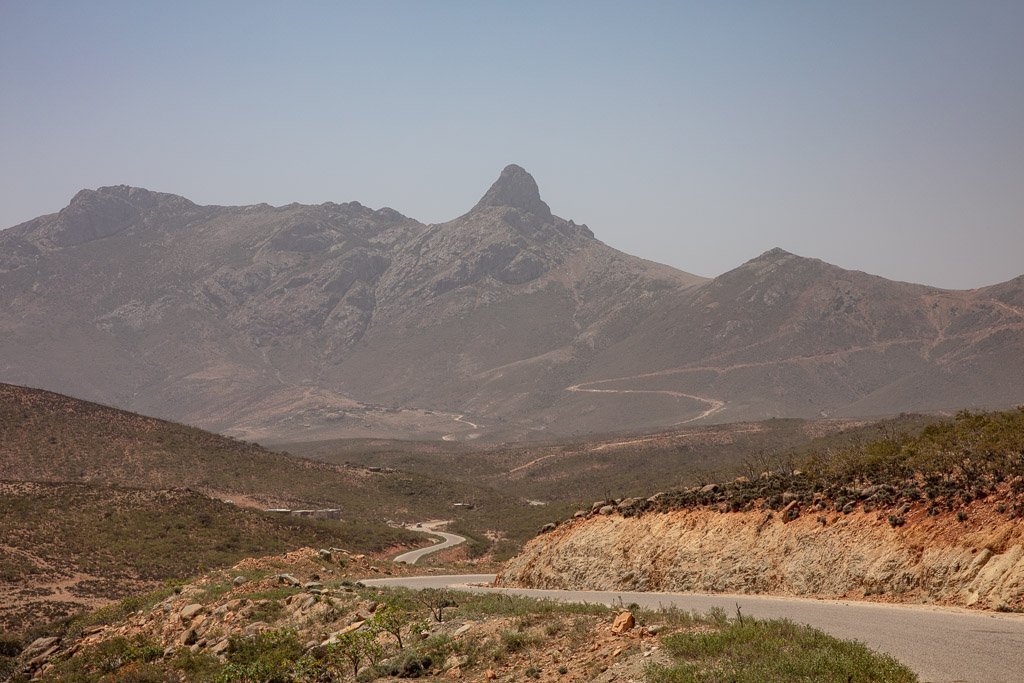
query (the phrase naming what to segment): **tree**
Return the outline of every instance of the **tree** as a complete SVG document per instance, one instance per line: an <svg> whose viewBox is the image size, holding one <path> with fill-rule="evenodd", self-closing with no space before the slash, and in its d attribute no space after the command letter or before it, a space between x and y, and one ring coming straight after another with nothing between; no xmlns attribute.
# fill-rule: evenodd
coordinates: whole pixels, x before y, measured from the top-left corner
<svg viewBox="0 0 1024 683"><path fill-rule="evenodd" d="M450 591L438 589L422 589L417 596L418 601L429 609L435 620L439 622L443 622L443 609L457 606L453 595Z"/></svg>
<svg viewBox="0 0 1024 683"><path fill-rule="evenodd" d="M336 643L330 646L332 652L348 661L351 665L354 676L358 674L360 664L364 658L376 663L382 653L382 649L376 639L376 633L370 630L357 630L338 636Z"/></svg>
<svg viewBox="0 0 1024 683"><path fill-rule="evenodd" d="M403 643L401 633L402 629L406 624L408 615L406 611L391 603L387 603L377 609L373 617L373 625L381 631L391 634L397 639L399 649L403 648Z"/></svg>

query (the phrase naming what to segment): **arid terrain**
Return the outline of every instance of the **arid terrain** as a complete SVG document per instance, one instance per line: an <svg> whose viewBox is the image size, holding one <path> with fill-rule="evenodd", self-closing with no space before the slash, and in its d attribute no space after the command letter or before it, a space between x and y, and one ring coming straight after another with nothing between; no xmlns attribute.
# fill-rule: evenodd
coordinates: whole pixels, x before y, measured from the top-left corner
<svg viewBox="0 0 1024 683"><path fill-rule="evenodd" d="M18 659L0 661L9 664L15 680L102 680L265 681L389 680L427 676L473 680L611 681L639 679L648 673L724 675L731 669L756 665L764 676L797 669L807 676L842 676L855 672L868 680L915 681L913 673L890 657L876 655L862 645L834 640L809 628L778 621L731 623L721 611L698 617L685 612L588 605L560 604L496 594L477 595L434 589L419 591L367 587L355 580L382 573L367 556L336 549L302 549L286 555L244 560L228 570L211 572L191 582L153 592L80 617L35 640ZM687 655L687 647L709 638L744 644L751 651L722 659L710 651ZM808 654L827 653L826 659Z"/></svg>
<svg viewBox="0 0 1024 683"><path fill-rule="evenodd" d="M673 613L641 616L673 624L664 643L645 627L610 633L614 611L485 600L459 613L477 622L429 626L411 616L428 593L392 593L414 648L394 647L375 613L381 601L354 579L440 571L495 571L502 586L587 590L731 592L953 605L1006 612L1024 610L1020 412L941 415L968 406L1005 407L1024 400L1024 279L962 293L890 281L774 250L711 280L622 254L597 241L587 227L553 216L528 172L510 165L471 211L448 223L432 225L359 205L203 207L179 197L122 186L78 193L66 210L0 232L0 378L66 391L111 405L13 384L0 384L0 624L4 672L49 680L209 680L327 680L346 675L345 653L360 650L365 678L430 672L448 676L599 680L707 673L712 681L747 663L687 657L681 643L716 637L781 643L752 657L769 672L783 642L805 639L810 652L841 651L826 674L796 649L792 666L828 678L879 667L887 680L913 680L897 663L792 626ZM426 566L391 563L442 527L466 542L422 558ZM293 584L252 565L304 574Z"/></svg>
<svg viewBox="0 0 1024 683"><path fill-rule="evenodd" d="M943 604L1013 612L1024 611L1024 470L1021 460L1024 412L1024 408L1002 413L966 414L927 426L919 435L892 435L876 441L814 453L798 470L786 468L644 497L597 501L562 524L552 523L517 556L507 563L499 584L542 588L756 593Z"/></svg>
<svg viewBox="0 0 1024 683"><path fill-rule="evenodd" d="M553 215L528 172L512 164L469 212L449 222L426 225L386 207L375 211L360 204L199 206L180 196L124 186L81 191L61 210L0 232L0 381L44 388L249 439L296 442L351 436L503 441L552 438L781 417L872 417L907 411L932 412L974 407L1008 407L1024 401L1024 277L977 290L957 291L892 281L774 249L710 280L624 254L601 243L586 226Z"/></svg>

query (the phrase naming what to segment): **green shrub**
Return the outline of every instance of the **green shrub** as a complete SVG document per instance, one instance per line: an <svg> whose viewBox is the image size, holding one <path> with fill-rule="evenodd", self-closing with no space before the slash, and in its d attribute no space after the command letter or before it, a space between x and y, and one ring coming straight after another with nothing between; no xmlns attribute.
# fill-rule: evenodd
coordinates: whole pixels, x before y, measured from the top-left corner
<svg viewBox="0 0 1024 683"><path fill-rule="evenodd" d="M663 638L665 650L677 660L672 666L654 666L648 669L647 678L650 683L687 683L728 681L738 683L774 683L778 681L844 681L850 683L877 681L900 683L917 681L917 676L890 656L875 653L861 643L839 640L809 627L782 620L762 621L746 618L741 621L733 621L715 631L682 633Z"/></svg>

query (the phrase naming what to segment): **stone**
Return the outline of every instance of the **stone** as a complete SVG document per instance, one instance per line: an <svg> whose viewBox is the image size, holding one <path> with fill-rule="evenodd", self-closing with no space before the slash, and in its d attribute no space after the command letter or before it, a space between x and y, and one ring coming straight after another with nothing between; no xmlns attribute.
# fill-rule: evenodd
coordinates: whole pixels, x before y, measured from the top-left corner
<svg viewBox="0 0 1024 683"><path fill-rule="evenodd" d="M579 518L583 518L588 516L587 512L583 510L577 510L572 517L577 519Z"/></svg>
<svg viewBox="0 0 1024 683"><path fill-rule="evenodd" d="M200 612L202 611L203 607L201 604L195 603L184 606L178 615L183 622L190 620Z"/></svg>
<svg viewBox="0 0 1024 683"><path fill-rule="evenodd" d="M635 618L631 612L627 611L623 611L616 616L613 622L612 628L612 632L620 635L628 632L636 625Z"/></svg>
<svg viewBox="0 0 1024 683"><path fill-rule="evenodd" d="M269 630L270 626L266 623L261 621L250 623L243 631L244 636L254 636L261 632Z"/></svg>
<svg viewBox="0 0 1024 683"><path fill-rule="evenodd" d="M605 505L599 509L599 514L604 515L612 515L615 511L615 507L611 505Z"/></svg>
<svg viewBox="0 0 1024 683"><path fill-rule="evenodd" d="M652 635L656 635L664 630L664 625L652 625L647 627L647 632Z"/></svg>
<svg viewBox="0 0 1024 683"><path fill-rule="evenodd" d="M319 559L329 562L333 560L333 556L331 551L327 549L318 549L318 555Z"/></svg>
<svg viewBox="0 0 1024 683"><path fill-rule="evenodd" d="M242 585L246 583L247 581L246 577L242 576L237 576L232 580L233 585L237 587Z"/></svg>
<svg viewBox="0 0 1024 683"><path fill-rule="evenodd" d="M276 578L278 583L294 587L301 587L302 583L297 579L293 576L289 574L279 574Z"/></svg>
<svg viewBox="0 0 1024 683"><path fill-rule="evenodd" d="M557 525L553 522L545 524L540 530L539 533L544 534L542 533L547 533L556 529Z"/></svg>
<svg viewBox="0 0 1024 683"><path fill-rule="evenodd" d="M718 484L711 483L703 486L700 488L699 492L705 494L717 492L719 488Z"/></svg>
<svg viewBox="0 0 1024 683"><path fill-rule="evenodd" d="M464 624L457 629L452 633L453 637L457 637L465 634L472 630L472 624Z"/></svg>
<svg viewBox="0 0 1024 683"><path fill-rule="evenodd" d="M362 620L354 622L334 633L326 640L321 644L326 645L337 643L339 637L355 631L362 627L366 622Z"/></svg>
<svg viewBox="0 0 1024 683"><path fill-rule="evenodd" d="M25 659L33 659L54 646L59 644L61 639L58 637L40 637L35 640L26 647L20 655Z"/></svg>
<svg viewBox="0 0 1024 683"><path fill-rule="evenodd" d="M461 656L454 654L448 656L444 663L443 668L444 669L460 668L467 665L469 661L469 657L465 655Z"/></svg>
<svg viewBox="0 0 1024 683"><path fill-rule="evenodd" d="M498 677L497 676L496 672L492 669L487 669L485 675L485 679L488 680L494 680Z"/></svg>

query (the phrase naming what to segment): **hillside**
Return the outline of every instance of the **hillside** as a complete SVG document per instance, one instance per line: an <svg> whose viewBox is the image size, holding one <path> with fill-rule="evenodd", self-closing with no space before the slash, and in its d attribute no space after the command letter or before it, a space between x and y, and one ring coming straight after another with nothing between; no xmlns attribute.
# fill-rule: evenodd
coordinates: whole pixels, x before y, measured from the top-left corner
<svg viewBox="0 0 1024 683"><path fill-rule="evenodd" d="M862 417L906 411L944 411L970 406L1003 407L1024 401L1024 277L977 291L951 291L895 282L773 250L711 281L624 254L598 241L588 227L553 215L530 174L510 165L470 211L447 223L426 225L388 208L373 210L359 204L200 206L178 196L125 186L80 191L63 210L0 232L0 380L49 389L246 438L281 442L346 437L382 437L469 440L541 439L774 417Z"/></svg>
<svg viewBox="0 0 1024 683"><path fill-rule="evenodd" d="M476 442L458 443L373 440L337 440L282 444L291 453L336 464L350 463L365 467L385 467L428 476L442 469L457 479L538 502L579 504L603 497L627 497L645 494L656 481L662 486L689 486L745 473L752 467L764 467L790 460L800 460L815 449L873 440L886 429L913 433L937 418L908 415L881 421L841 419L821 420L780 419L702 426L685 426L648 433L634 432L590 436L544 443L487 445Z"/></svg>
<svg viewBox="0 0 1024 683"><path fill-rule="evenodd" d="M427 677L474 680L598 681L635 680L653 666L659 680L678 680L685 674L719 681L738 668L758 671L761 680L779 680L797 675L804 680L856 680L917 681L910 669L860 643L839 640L814 629L784 621L730 620L720 611L698 616L681 610L624 610L600 604L570 604L497 594L365 587L358 581L378 572L365 557L343 552L321 553L306 548L282 556L243 560L229 570L213 571L182 585L131 598L66 623L36 628L37 639L0 639L0 676L10 673L13 681L108 683L139 681L294 681L298 683L388 680ZM724 657L714 648L695 657L691 645L707 638L730 644L731 653Z"/></svg>
<svg viewBox="0 0 1024 683"><path fill-rule="evenodd" d="M0 481L0 635L61 618L161 585L168 580L186 578L215 567L228 566L245 557L282 552L304 546L349 548L367 552L420 541L417 535L377 524L313 520L240 508L184 489L164 490L140 489L92 484L67 484Z"/></svg>
<svg viewBox="0 0 1024 683"><path fill-rule="evenodd" d="M191 488L213 498L231 500L241 505L262 508L341 508L346 519L377 520L390 516L416 521L450 512L450 502L465 497L498 496L492 492L464 488L456 481L448 481L427 475L333 465L269 451L259 446L171 422L148 417L46 391L0 384L0 479L47 482L80 482L154 489Z"/></svg>
<svg viewBox="0 0 1024 683"><path fill-rule="evenodd" d="M1011 611L1024 610L1024 463L1024 408L1000 413L960 413L954 419L930 425L916 435L894 435L864 444L824 449L811 454L799 470L784 469L743 476L729 482L656 493L650 497L597 502L562 525L551 524L507 565L499 581L506 585L551 588L762 593L948 604Z"/></svg>

